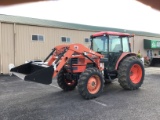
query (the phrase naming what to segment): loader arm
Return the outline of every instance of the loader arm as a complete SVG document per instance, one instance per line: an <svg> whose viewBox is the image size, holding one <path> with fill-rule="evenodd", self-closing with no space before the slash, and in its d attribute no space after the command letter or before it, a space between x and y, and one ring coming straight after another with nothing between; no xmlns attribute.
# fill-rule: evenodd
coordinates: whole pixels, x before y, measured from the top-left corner
<svg viewBox="0 0 160 120"><path fill-rule="evenodd" d="M93 51L86 47L81 44L72 44L68 45L60 45L55 47L52 51L46 58L43 62L32 61L28 63L26 63L11 69L11 72L20 78L21 78L27 81L32 81L44 84L51 84L52 82L52 78L56 76L63 67L65 66L66 62L76 54L77 55L82 55L88 59L96 65L99 70L103 70L103 66L100 66L100 60L104 57L100 54ZM44 63L48 60L48 64ZM89 57L90 55L91 57L91 58ZM92 59L93 58L95 59Z"/></svg>
<svg viewBox="0 0 160 120"><path fill-rule="evenodd" d="M95 57L99 58L99 62L97 62L96 67L97 65L98 69L102 70L103 68L100 67L100 59L103 58L103 55L100 54L93 51L81 44L71 44L69 45L64 45L56 46L54 49L54 51L50 59L49 60L48 65L51 66L51 64L54 68L54 71L53 76L54 78L63 67L66 63L68 60L69 59L73 56L71 55L77 54L82 55L89 59L93 62L95 61L93 60L92 59L87 57L88 54L90 54L94 56Z"/></svg>

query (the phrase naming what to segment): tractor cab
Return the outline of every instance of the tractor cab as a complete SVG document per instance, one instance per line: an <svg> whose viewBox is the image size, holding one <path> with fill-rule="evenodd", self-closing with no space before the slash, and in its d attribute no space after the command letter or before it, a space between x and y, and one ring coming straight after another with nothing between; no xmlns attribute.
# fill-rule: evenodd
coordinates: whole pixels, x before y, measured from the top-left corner
<svg viewBox="0 0 160 120"><path fill-rule="evenodd" d="M91 38L91 48L92 50L101 54L104 55L105 58L108 58L108 62L104 63L105 64L105 68L110 71L116 70L115 69L115 67L118 60L122 54L122 53L127 52L131 52L130 46L129 43L129 37L131 37L131 35L126 33L112 32L99 32L97 33L92 35Z"/></svg>

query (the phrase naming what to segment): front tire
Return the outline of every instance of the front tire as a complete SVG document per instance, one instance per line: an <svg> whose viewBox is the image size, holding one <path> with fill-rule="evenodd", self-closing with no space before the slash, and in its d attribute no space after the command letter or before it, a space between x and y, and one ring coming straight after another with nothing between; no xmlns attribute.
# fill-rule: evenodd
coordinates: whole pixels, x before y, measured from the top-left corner
<svg viewBox="0 0 160 120"><path fill-rule="evenodd" d="M103 76L101 72L102 71L100 71L96 68L89 68L85 70L80 76L78 83L78 90L81 96L86 99L90 99L98 97L102 92L103 91L103 87L104 83L103 80Z"/></svg>
<svg viewBox="0 0 160 120"><path fill-rule="evenodd" d="M60 88L61 88L65 91L69 91L74 90L77 85L77 80L69 80L65 78L65 75L66 71L67 70L63 69L59 72L57 79L57 82Z"/></svg>
<svg viewBox="0 0 160 120"><path fill-rule="evenodd" d="M118 81L120 84L122 88L129 90L134 90L139 88L143 84L144 76L145 72L144 74L144 66L143 66L141 61L136 57L135 56L131 56L126 58L120 63L120 65L118 69Z"/></svg>

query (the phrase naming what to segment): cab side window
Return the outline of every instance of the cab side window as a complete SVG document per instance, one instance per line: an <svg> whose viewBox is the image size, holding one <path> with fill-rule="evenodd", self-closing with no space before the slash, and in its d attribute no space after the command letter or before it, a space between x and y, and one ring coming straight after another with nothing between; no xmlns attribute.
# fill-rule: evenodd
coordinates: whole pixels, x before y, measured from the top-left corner
<svg viewBox="0 0 160 120"><path fill-rule="evenodd" d="M122 49L121 42L121 38L118 36L110 36L109 42L110 46L109 44L110 48L110 50L108 51L113 52L120 52Z"/></svg>
<svg viewBox="0 0 160 120"><path fill-rule="evenodd" d="M128 37L122 37L123 50L123 52L130 52L129 47Z"/></svg>

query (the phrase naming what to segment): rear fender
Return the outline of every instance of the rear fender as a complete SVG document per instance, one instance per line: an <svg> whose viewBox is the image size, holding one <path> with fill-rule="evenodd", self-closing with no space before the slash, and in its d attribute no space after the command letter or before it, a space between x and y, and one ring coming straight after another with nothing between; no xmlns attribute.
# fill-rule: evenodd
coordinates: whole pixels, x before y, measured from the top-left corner
<svg viewBox="0 0 160 120"><path fill-rule="evenodd" d="M115 70L117 70L120 63L126 56L136 56L136 54L135 53L125 52L123 53L122 53L117 62L115 68Z"/></svg>

